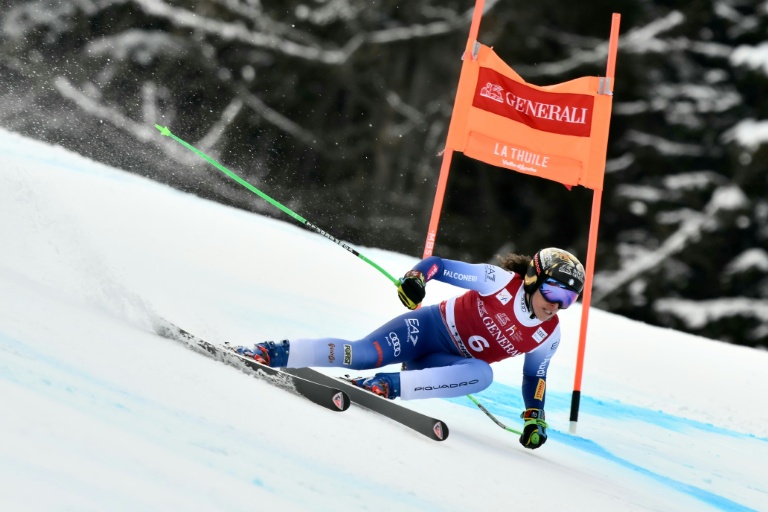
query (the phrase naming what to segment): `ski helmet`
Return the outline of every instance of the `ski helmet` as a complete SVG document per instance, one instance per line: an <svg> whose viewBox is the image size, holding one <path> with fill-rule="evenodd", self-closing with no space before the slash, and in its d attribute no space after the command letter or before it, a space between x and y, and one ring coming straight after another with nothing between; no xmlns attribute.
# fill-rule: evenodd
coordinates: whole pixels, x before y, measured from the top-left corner
<svg viewBox="0 0 768 512"><path fill-rule="evenodd" d="M585 273L583 266L575 256L567 251L556 248L545 248L537 252L533 257L528 267L524 280L524 291L531 296L547 278L553 278L567 287L578 293L582 291L584 285Z"/></svg>

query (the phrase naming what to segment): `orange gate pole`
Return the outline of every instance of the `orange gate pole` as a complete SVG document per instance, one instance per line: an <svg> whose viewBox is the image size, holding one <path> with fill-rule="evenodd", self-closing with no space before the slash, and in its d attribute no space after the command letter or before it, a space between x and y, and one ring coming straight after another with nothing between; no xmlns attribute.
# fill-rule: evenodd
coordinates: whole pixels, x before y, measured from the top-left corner
<svg viewBox="0 0 768 512"><path fill-rule="evenodd" d="M589 311L591 302L592 282L594 271L594 265L598 234L602 189L594 189L593 194L593 199L586 265L586 279L582 302L582 311L574 386L572 395L569 431L575 434L581 393L581 385L582 379ZM610 82L610 89L612 94L617 52L620 20L621 15L613 12L609 44L606 77Z"/></svg>

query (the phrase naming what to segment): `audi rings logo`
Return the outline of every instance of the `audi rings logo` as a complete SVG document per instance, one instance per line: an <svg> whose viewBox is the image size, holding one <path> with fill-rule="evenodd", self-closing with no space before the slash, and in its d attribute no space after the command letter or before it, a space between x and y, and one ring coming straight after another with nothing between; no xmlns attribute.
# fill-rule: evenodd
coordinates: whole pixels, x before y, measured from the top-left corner
<svg viewBox="0 0 768 512"><path fill-rule="evenodd" d="M388 338L393 348L393 353L396 358L401 354L401 343L398 336L396 332L391 332Z"/></svg>

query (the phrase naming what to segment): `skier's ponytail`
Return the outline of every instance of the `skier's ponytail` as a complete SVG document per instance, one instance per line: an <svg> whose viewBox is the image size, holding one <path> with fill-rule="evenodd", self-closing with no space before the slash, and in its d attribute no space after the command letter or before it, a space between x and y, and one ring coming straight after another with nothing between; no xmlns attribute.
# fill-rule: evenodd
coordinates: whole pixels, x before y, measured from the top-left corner
<svg viewBox="0 0 768 512"><path fill-rule="evenodd" d="M524 276L531 261L531 257L526 255L522 255L514 253L511 253L506 256L497 256L500 262L500 266L506 270L511 271Z"/></svg>

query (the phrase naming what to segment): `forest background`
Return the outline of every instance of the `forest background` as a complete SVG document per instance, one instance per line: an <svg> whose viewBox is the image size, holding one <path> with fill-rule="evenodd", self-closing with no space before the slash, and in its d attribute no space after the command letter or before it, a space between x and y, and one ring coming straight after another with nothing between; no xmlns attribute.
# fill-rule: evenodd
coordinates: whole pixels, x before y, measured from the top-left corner
<svg viewBox="0 0 768 512"><path fill-rule="evenodd" d="M156 131L157 122L216 158L246 180L338 238L360 246L374 246L420 257L423 249L474 0L38 0L0 1L0 126L60 146L100 161L235 207L283 218L283 214ZM531 84L548 85L587 75L604 75L612 12L622 17L593 296L594 306L632 318L742 345L768 348L768 1L743 0L687 1L638 0L585 2L486 0L479 38ZM491 262L510 251L531 254L541 247L559 246L585 256L593 192L492 167L455 153L434 254L456 259Z"/></svg>

